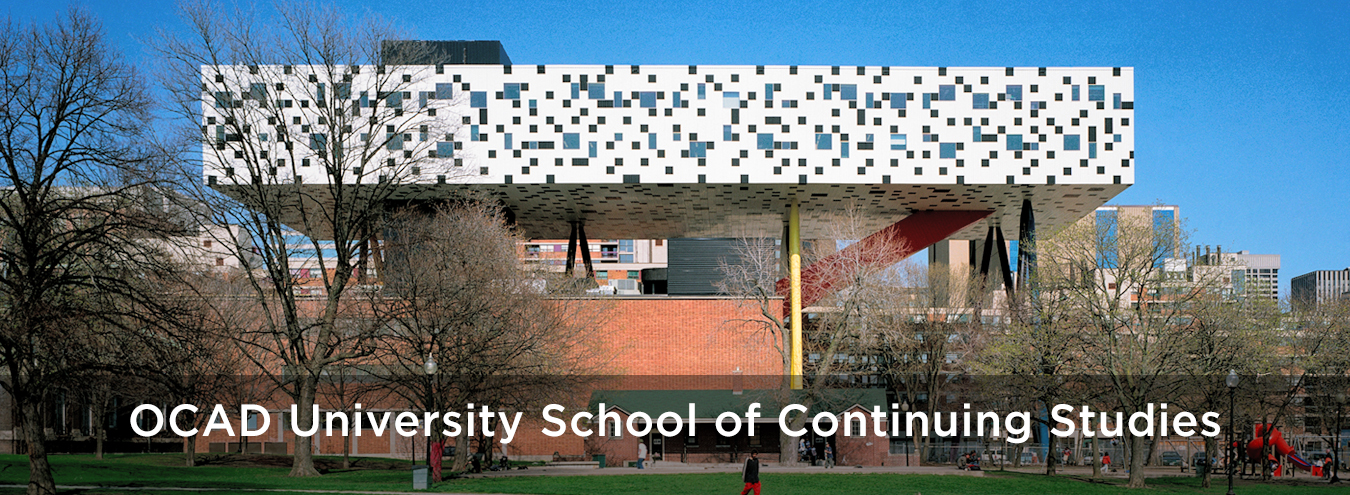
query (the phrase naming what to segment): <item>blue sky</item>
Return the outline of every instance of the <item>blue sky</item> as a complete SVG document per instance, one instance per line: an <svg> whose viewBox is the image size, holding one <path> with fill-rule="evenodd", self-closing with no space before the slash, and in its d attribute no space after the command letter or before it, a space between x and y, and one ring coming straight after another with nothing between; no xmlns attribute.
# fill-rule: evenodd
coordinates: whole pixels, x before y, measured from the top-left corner
<svg viewBox="0 0 1350 495"><path fill-rule="evenodd" d="M385 0L340 3L353 13L373 12L397 22L420 39L501 39L515 64L750 64L940 66L1135 66L1136 184L1112 202L1119 204L1177 204L1194 233L1191 242L1282 255L1282 292L1287 294L1289 278L1312 270L1350 268L1350 62L1350 5L1345 2L1132 2L1115 6L1099 2L886 2L847 4L840 2L524 2L443 2ZM109 39L136 61L147 56L139 40L150 39L154 29L177 27L171 0L76 1L102 19ZM30 0L0 7L0 13L22 21L49 20L65 8Z"/></svg>

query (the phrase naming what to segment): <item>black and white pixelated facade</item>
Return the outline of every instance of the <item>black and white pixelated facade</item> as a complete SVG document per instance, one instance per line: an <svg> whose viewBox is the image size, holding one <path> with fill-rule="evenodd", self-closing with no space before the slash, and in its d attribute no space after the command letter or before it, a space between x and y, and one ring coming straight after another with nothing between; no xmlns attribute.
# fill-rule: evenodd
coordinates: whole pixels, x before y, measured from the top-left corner
<svg viewBox="0 0 1350 495"><path fill-rule="evenodd" d="M319 150L334 147L318 123L321 108L346 107L361 117L393 109L401 114L364 131L360 118L342 145L369 154L368 165L341 180L364 184L398 181L397 200L432 199L453 188L473 186L494 193L510 206L529 236L566 236L569 221L585 221L592 237L643 238L734 235L781 229L782 213L793 200L801 203L805 237L829 237L830 218L846 207L863 211L875 229L893 222L910 211L932 209L989 209L998 213L956 237L980 237L989 221L1014 226L1022 199L1032 199L1043 229L1079 219L1134 182L1133 70L1129 68L975 68L840 66L429 65L341 68L284 67L203 69L207 180L226 192L243 180L322 183L332 177L319 165ZM226 140L226 115L261 101L270 103L270 121L253 122L250 135L234 137L284 163L257 178L237 173L242 154L213 152L210 137ZM408 158L416 164L395 171ZM210 91L223 84L233 91Z"/></svg>

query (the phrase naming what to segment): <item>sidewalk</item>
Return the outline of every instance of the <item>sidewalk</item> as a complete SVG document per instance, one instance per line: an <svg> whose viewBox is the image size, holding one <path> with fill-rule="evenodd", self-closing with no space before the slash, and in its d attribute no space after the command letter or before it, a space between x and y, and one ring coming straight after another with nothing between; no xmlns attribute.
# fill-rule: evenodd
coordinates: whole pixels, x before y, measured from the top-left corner
<svg viewBox="0 0 1350 495"><path fill-rule="evenodd" d="M541 476L546 475L561 476L618 475L689 474L694 473L739 473L742 465L725 463L711 464L689 464L661 461L642 470L631 467L609 467L601 469L590 467L532 467L522 470L503 471L464 475L468 478L483 478L517 476ZM981 471L964 471L951 466L839 466L829 469L817 466L805 466L783 467L768 462L761 466L761 474L790 473L833 474L915 474L969 476L981 477L985 474Z"/></svg>

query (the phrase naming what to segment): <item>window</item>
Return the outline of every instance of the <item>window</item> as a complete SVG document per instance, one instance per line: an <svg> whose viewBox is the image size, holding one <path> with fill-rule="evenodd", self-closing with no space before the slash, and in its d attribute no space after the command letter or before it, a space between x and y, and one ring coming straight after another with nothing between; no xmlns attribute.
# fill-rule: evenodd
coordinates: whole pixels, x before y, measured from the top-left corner
<svg viewBox="0 0 1350 495"><path fill-rule="evenodd" d="M1096 224L1099 249L1098 256L1098 268L1117 268L1116 238L1117 228L1117 210L1097 210L1096 215Z"/></svg>
<svg viewBox="0 0 1350 495"><path fill-rule="evenodd" d="M1023 149L1022 141L1022 135L1018 134L1010 134L1006 136L1007 145L1005 149L1019 151Z"/></svg>
<svg viewBox="0 0 1350 495"><path fill-rule="evenodd" d="M1072 101L1080 101L1080 85L1072 85L1071 90L1071 97Z"/></svg>
<svg viewBox="0 0 1350 495"><path fill-rule="evenodd" d="M213 243L212 240L204 240L202 243L202 247L205 248L212 248Z"/></svg>
<svg viewBox="0 0 1350 495"><path fill-rule="evenodd" d="M504 86L504 99L511 100L519 100L520 98L521 84L517 83L506 83Z"/></svg>
<svg viewBox="0 0 1350 495"><path fill-rule="evenodd" d="M956 88L955 85L939 85L938 101L955 101Z"/></svg>
<svg viewBox="0 0 1350 495"><path fill-rule="evenodd" d="M596 279L599 280L608 280L609 276L607 271L602 270L596 272Z"/></svg>
<svg viewBox="0 0 1350 495"><path fill-rule="evenodd" d="M701 83L697 85L697 99L702 100L706 99L706 84Z"/></svg>
<svg viewBox="0 0 1350 495"><path fill-rule="evenodd" d="M601 100L605 99L605 85L602 83L590 83L588 89L588 97L592 100Z"/></svg>
<svg viewBox="0 0 1350 495"><path fill-rule="evenodd" d="M657 104L657 96L656 92L639 92L640 108L655 108Z"/></svg>
<svg viewBox="0 0 1350 495"><path fill-rule="evenodd" d="M453 83L436 83L435 88L435 99L452 99L453 89ZM348 93L350 90L350 84L346 85ZM339 94L338 99L347 99ZM343 87L339 84L339 88Z"/></svg>
<svg viewBox="0 0 1350 495"><path fill-rule="evenodd" d="M639 278L640 274L639 270L627 270L627 278L631 280L635 280ZM632 255L628 255L629 259L628 263L632 263Z"/></svg>
<svg viewBox="0 0 1350 495"><path fill-rule="evenodd" d="M1089 93L1088 97L1089 101L1105 101L1104 85L1089 85Z"/></svg>
<svg viewBox="0 0 1350 495"><path fill-rule="evenodd" d="M219 257L215 259L216 265L217 266L225 266L225 259L223 258L219 258Z"/></svg>
<svg viewBox="0 0 1350 495"><path fill-rule="evenodd" d="M486 108L487 104L487 92L471 92L470 96L470 100L471 108Z"/></svg>
<svg viewBox="0 0 1350 495"><path fill-rule="evenodd" d="M816 145L816 149L821 150L832 150L832 134L826 134L822 133L820 134L816 134L815 141Z"/></svg>
<svg viewBox="0 0 1350 495"><path fill-rule="evenodd" d="M907 138L906 134L890 134L890 150L905 150L907 145Z"/></svg>
<svg viewBox="0 0 1350 495"><path fill-rule="evenodd" d="M723 108L739 108L739 92L723 92Z"/></svg>
<svg viewBox="0 0 1350 495"><path fill-rule="evenodd" d="M1006 91L1007 99L1011 101L1022 101L1022 85L1007 85Z"/></svg>
<svg viewBox="0 0 1350 495"><path fill-rule="evenodd" d="M907 93L890 93L890 108L895 109L902 109L906 108Z"/></svg>
<svg viewBox="0 0 1350 495"><path fill-rule="evenodd" d="M706 152L707 142L695 142L691 141L689 144L689 156L692 158L706 158Z"/></svg>
<svg viewBox="0 0 1350 495"><path fill-rule="evenodd" d="M956 143L940 143L940 158L956 158L956 152L957 148Z"/></svg>
<svg viewBox="0 0 1350 495"><path fill-rule="evenodd" d="M854 84L844 84L840 86L840 99L845 100L857 100L857 86Z"/></svg>
<svg viewBox="0 0 1350 495"><path fill-rule="evenodd" d="M1122 98L1120 93L1113 93L1113 109L1122 109Z"/></svg>
<svg viewBox="0 0 1350 495"><path fill-rule="evenodd" d="M769 133L761 133L757 135L757 149L764 150L770 150L774 149L773 134Z"/></svg>
<svg viewBox="0 0 1350 495"><path fill-rule="evenodd" d="M564 149L579 149L580 145L579 134L577 133L564 133L563 136Z"/></svg>
<svg viewBox="0 0 1350 495"><path fill-rule="evenodd" d="M732 126L728 125L723 125L723 141L732 141L733 134L732 131Z"/></svg>
<svg viewBox="0 0 1350 495"><path fill-rule="evenodd" d="M449 158L453 157L454 143L452 142L438 142L436 146L436 156L440 158Z"/></svg>
<svg viewBox="0 0 1350 495"><path fill-rule="evenodd" d="M1064 150L1080 150L1080 135L1063 135L1064 143Z"/></svg>
<svg viewBox="0 0 1350 495"><path fill-rule="evenodd" d="M973 109L989 109L989 93L977 93L973 95Z"/></svg>

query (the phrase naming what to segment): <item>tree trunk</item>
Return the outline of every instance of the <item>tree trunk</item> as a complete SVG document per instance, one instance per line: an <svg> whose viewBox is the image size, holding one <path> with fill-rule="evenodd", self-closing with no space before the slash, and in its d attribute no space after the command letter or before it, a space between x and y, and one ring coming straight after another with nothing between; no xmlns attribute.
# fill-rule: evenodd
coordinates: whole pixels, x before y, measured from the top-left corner
<svg viewBox="0 0 1350 495"><path fill-rule="evenodd" d="M466 434L462 434L455 438L456 450L452 467L452 470L456 472L466 472L468 469L468 458L470 442Z"/></svg>
<svg viewBox="0 0 1350 495"><path fill-rule="evenodd" d="M197 439L195 435L191 435L184 438L185 467L195 467L195 451Z"/></svg>
<svg viewBox="0 0 1350 495"><path fill-rule="evenodd" d="M1207 456L1212 457L1217 457L1217 452L1218 444L1216 439L1212 437L1206 437L1204 441ZM1208 466L1202 479L1201 488L1211 488L1211 479L1213 472L1214 466ZM1225 464L1225 469L1230 469L1233 459L1226 459Z"/></svg>
<svg viewBox="0 0 1350 495"><path fill-rule="evenodd" d="M1048 435L1048 446L1046 458L1046 475L1053 476L1056 474L1056 463L1058 459L1060 459L1061 454L1058 453L1058 437L1053 434Z"/></svg>
<svg viewBox="0 0 1350 495"><path fill-rule="evenodd" d="M780 429L780 439L779 466L789 466L794 465L797 459L797 438L792 437L787 434L786 429Z"/></svg>
<svg viewBox="0 0 1350 495"><path fill-rule="evenodd" d="M313 416L313 408L317 386L317 378L307 372L300 377L297 405L297 425L299 430L308 431L315 420ZM295 477L320 476L320 474L314 466L312 444L312 436L305 436L296 434L294 444L295 450L292 469L288 476Z"/></svg>
<svg viewBox="0 0 1350 495"><path fill-rule="evenodd" d="M343 470L351 469L350 453L351 447L351 436L345 435L343 437Z"/></svg>
<svg viewBox="0 0 1350 495"><path fill-rule="evenodd" d="M1146 486L1144 473L1142 468L1147 455L1147 444L1144 438L1131 435L1127 437L1128 441L1129 455L1128 463L1129 467L1128 482L1127 486L1130 488L1143 488Z"/></svg>
<svg viewBox="0 0 1350 495"><path fill-rule="evenodd" d="M1101 469L1102 469L1100 443L1101 438L1099 434L1098 438L1094 438L1092 442L1092 462L1089 463L1092 465L1092 478L1096 478L1100 477L1102 473Z"/></svg>
<svg viewBox="0 0 1350 495"><path fill-rule="evenodd" d="M16 399L22 401L20 408L23 416L20 420L22 427L23 439L27 446L30 471L30 475L26 495L55 495L56 491L50 464L46 454L45 440L38 398L27 394L13 394Z"/></svg>

